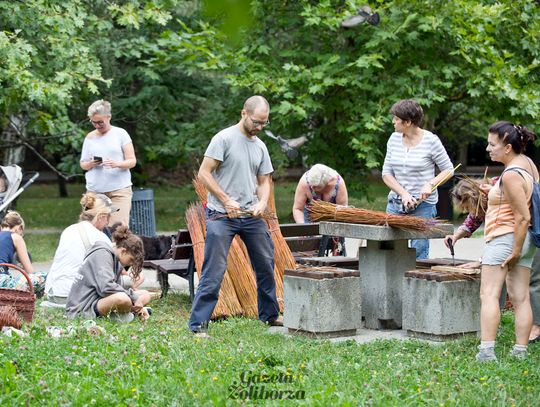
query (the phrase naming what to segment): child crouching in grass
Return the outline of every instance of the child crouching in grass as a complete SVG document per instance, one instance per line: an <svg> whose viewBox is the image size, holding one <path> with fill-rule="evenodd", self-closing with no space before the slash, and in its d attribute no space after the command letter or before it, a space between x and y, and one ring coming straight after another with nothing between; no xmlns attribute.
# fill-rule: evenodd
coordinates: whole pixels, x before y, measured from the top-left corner
<svg viewBox="0 0 540 407"><path fill-rule="evenodd" d="M149 317L148 309L144 307L150 300L150 294L144 290L124 289L121 284L122 271L124 266L131 266L133 275L136 280L142 269L144 253L142 240L130 231L127 226L123 225L117 228L112 236L113 248L103 242L98 241L88 251L75 279L67 299L66 310L66 315L70 318L82 316L87 318L108 317L118 322L132 322L136 313L143 321Z"/></svg>

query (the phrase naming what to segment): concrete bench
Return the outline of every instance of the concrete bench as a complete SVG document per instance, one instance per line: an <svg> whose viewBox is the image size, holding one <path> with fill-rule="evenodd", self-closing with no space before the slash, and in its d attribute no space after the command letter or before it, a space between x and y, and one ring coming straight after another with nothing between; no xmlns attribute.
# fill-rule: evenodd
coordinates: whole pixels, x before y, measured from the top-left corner
<svg viewBox="0 0 540 407"><path fill-rule="evenodd" d="M301 266L297 269L284 271L284 325L290 333L301 333L313 336L323 336L327 337L356 335L356 330L362 328L362 303L360 295L361 288L360 273L356 270L345 269L330 267L317 267Z"/></svg>
<svg viewBox="0 0 540 407"><path fill-rule="evenodd" d="M445 272L437 272L426 269L406 271L403 280L403 315L402 326L410 336L435 340L442 340L451 339L469 333L477 333L480 329L480 275L469 275Z"/></svg>
<svg viewBox="0 0 540 407"><path fill-rule="evenodd" d="M191 238L187 229L180 229L176 236L174 245L171 249L170 258L154 260L148 260L144 262L144 267L152 268L156 270L158 279L162 292L162 297L166 296L170 286L168 280L169 274L175 274L187 280L189 285L189 295L192 302L194 298L194 283L195 265Z"/></svg>

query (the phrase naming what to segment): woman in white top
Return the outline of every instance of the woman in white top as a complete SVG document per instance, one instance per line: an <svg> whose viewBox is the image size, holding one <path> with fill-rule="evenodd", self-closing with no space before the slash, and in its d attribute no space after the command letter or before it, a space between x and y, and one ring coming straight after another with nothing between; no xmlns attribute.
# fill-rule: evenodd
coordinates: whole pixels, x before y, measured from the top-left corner
<svg viewBox="0 0 540 407"><path fill-rule="evenodd" d="M390 110L395 131L389 138L382 173L383 182L391 189L388 198L387 213L396 214L408 214L425 218L432 218L436 216L436 204L438 200L437 189L433 187L441 180L453 175L453 166L446 151L439 138L434 134L419 127L423 118L423 111L420 105L413 99L406 99L395 103ZM429 258L429 240L425 239L411 240L411 247L416 248L416 259ZM435 166L441 172L435 177Z"/></svg>
<svg viewBox="0 0 540 407"><path fill-rule="evenodd" d="M110 225L116 222L121 222L129 226L129 217L131 208L132 188L130 169L136 165L136 159L132 141L128 133L123 129L111 125L111 104L104 100L98 100L91 105L88 110L88 116L95 129L85 137L83 145L80 163L81 168L86 171L86 187L88 192L101 193L107 195L119 209L116 213L111 214Z"/></svg>
<svg viewBox="0 0 540 407"><path fill-rule="evenodd" d="M62 233L45 286L45 293L49 302L56 304L65 304L75 277L83 262L84 257L88 249L98 241L102 241L112 248L112 243L108 236L102 232L109 222L111 215L119 210L106 195L87 193L82 196L81 201L82 211L79 218L79 222L68 227ZM142 278L133 285L137 287L143 282Z"/></svg>

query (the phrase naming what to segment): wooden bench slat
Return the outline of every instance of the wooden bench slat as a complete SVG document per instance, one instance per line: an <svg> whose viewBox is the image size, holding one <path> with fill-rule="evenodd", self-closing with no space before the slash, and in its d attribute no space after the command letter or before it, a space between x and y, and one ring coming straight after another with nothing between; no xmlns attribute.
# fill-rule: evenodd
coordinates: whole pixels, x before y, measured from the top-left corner
<svg viewBox="0 0 540 407"><path fill-rule="evenodd" d="M192 243L190 235L188 230L186 229L179 229L176 236L175 241L176 244L184 244L188 243L190 244Z"/></svg>
<svg viewBox="0 0 540 407"><path fill-rule="evenodd" d="M187 259L191 256L192 248L192 244L190 243L185 243L181 244L176 244L173 248L172 255L172 259L174 260L183 259Z"/></svg>
<svg viewBox="0 0 540 407"><path fill-rule="evenodd" d="M279 224L281 233L285 238L290 237L309 236L318 235L320 234L319 229L319 223L306 223L302 224L291 223L287 224Z"/></svg>
<svg viewBox="0 0 540 407"><path fill-rule="evenodd" d="M306 236L286 237L285 240L287 244L292 252L315 251L319 250L321 239L321 235L317 236Z"/></svg>

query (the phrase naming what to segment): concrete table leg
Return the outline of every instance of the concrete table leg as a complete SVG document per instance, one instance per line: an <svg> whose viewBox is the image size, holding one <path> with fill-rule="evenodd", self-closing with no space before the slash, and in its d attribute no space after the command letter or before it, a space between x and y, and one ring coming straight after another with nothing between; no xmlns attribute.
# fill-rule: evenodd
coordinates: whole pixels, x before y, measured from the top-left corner
<svg viewBox="0 0 540 407"><path fill-rule="evenodd" d="M391 329L402 328L402 289L404 273L415 268L415 262L416 254L415 249L408 248L408 240L382 241L367 240L367 247L359 247L359 268L362 278L362 308L365 319L365 327L371 329Z"/></svg>

